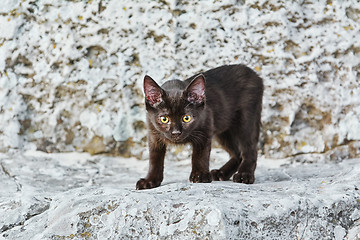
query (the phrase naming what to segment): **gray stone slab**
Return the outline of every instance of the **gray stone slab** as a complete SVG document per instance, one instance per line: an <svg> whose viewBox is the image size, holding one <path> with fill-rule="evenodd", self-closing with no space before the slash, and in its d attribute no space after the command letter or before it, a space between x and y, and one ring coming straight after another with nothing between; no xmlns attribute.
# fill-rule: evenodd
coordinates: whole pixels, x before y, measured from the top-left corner
<svg viewBox="0 0 360 240"><path fill-rule="evenodd" d="M360 239L360 177L359 159L351 159L336 163L316 163L308 164L292 163L288 160L267 160L260 157L256 183L252 185L237 184L230 181L205 184L192 184L187 181L190 170L190 160L166 161L165 178L163 184L158 188L140 191L135 191L135 182L146 174L147 161L74 153L64 154L46 154L38 152L0 154L0 192L0 238L9 239L243 239ZM218 157L223 154L213 154Z"/></svg>

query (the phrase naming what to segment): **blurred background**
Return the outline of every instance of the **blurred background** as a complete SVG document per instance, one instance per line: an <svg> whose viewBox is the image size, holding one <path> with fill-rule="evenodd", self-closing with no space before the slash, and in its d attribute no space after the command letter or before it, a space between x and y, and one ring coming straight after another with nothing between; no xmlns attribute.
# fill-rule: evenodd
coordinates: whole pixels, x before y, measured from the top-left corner
<svg viewBox="0 0 360 240"><path fill-rule="evenodd" d="M225 64L245 64L252 68L264 79L265 91L263 102L262 130L259 153L269 158L281 158L315 154L334 161L360 156L360 3L356 1L290 1L282 0L256 1L226 0L192 1L167 0L149 1L99 1L3 0L0 6L0 151L36 149L47 152L66 152L71 151L88 152L92 154L106 153L118 156L146 158L147 150L147 136L142 85L144 75L148 74L160 83L173 78L184 79L196 73ZM172 151L186 153L189 147L178 146Z"/></svg>

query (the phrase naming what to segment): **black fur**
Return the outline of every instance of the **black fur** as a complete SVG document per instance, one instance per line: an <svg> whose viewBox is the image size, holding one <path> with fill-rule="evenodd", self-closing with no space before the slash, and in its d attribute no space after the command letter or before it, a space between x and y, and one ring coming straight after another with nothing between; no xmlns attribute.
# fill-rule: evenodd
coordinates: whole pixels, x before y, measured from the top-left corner
<svg viewBox="0 0 360 240"><path fill-rule="evenodd" d="M163 169L165 152L167 144L178 144L191 143L193 147L192 164L192 171L190 175L190 182L210 182L214 180L229 180L233 175L233 181L251 184L255 181L254 174L257 158L257 145L260 127L263 90L263 81L254 71L243 65L226 65L198 74L183 81L177 80L166 81L160 88L148 75L144 79L145 102L147 111L147 119L149 131L149 140L150 162L149 172L146 178L138 180L137 189L145 189L159 186L163 179ZM209 159L211 147L211 141L214 136L230 156L230 160L220 169L209 172ZM191 116L191 121L187 123L183 119L185 115ZM167 117L169 121L165 123L161 122L160 116Z"/></svg>

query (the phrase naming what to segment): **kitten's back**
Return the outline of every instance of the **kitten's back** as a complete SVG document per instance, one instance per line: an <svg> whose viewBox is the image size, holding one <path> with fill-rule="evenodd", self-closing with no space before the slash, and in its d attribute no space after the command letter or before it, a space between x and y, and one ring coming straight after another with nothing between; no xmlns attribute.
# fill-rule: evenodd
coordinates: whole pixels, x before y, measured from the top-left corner
<svg viewBox="0 0 360 240"><path fill-rule="evenodd" d="M263 88L263 83L262 79L258 76L256 72L246 66L241 64L235 65L226 65L218 67L202 73L205 77L206 81L206 87L209 94L214 88L220 89L225 93L230 94L229 98L234 95L240 97L240 93L247 90L251 89L256 90L259 95L259 100L262 96ZM194 77L194 76L184 81L188 84Z"/></svg>
<svg viewBox="0 0 360 240"><path fill-rule="evenodd" d="M206 84L206 105L213 112L215 129L221 132L229 126L235 121L240 121L240 118L246 118L250 117L255 121L257 125L260 125L260 121L262 104L262 99L264 87L262 79L252 69L240 64L238 65L226 65L201 73L205 76ZM191 77L183 82L188 83L195 77Z"/></svg>

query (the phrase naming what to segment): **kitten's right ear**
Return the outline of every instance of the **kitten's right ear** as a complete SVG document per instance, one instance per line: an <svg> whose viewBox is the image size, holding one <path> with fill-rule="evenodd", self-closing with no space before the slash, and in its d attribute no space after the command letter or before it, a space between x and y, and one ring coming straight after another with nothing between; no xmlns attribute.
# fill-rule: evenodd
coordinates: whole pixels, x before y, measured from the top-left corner
<svg viewBox="0 0 360 240"><path fill-rule="evenodd" d="M205 97L206 99L205 92L205 79L204 75L200 74L201 75L196 76L189 85L186 89L185 92L187 99L189 102L197 104L201 104L205 102Z"/></svg>
<svg viewBox="0 0 360 240"><path fill-rule="evenodd" d="M162 88L149 76L147 74L144 78L144 88L145 98L145 102L149 104L150 106L155 107L164 100L162 98L163 92Z"/></svg>

